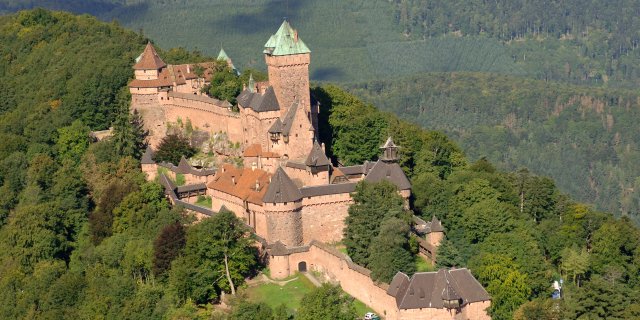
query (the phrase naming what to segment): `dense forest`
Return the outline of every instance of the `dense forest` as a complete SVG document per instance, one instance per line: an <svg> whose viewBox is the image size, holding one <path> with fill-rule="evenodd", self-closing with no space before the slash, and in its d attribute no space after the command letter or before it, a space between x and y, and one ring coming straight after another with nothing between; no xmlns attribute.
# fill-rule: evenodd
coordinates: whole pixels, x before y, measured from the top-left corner
<svg viewBox="0 0 640 320"><path fill-rule="evenodd" d="M517 0L482 1L478 0L374 0L336 0L318 1L252 0L181 1L117 0L65 1L0 0L0 12L10 12L35 6L95 15L106 21L116 20L134 30L142 30L164 46L196 47L213 56L222 45L241 68L264 65L258 50L283 17L288 17L312 47L314 53L313 78L317 80L345 81L352 80L372 80L381 76L414 74L420 72L451 71L482 71L505 74L520 74L539 79L562 81L579 84L634 87L640 83L639 19L640 6L633 0L604 1L552 0L540 2ZM209 32L184 32L204 28Z"/></svg>
<svg viewBox="0 0 640 320"><path fill-rule="evenodd" d="M326 285L307 293L296 310L244 301L241 294L231 302L232 311L220 313L211 304L243 287L245 279L258 273L262 266L247 228L231 212L221 212L199 224L169 205L159 184L146 181L138 166L144 134L137 116L129 113L126 84L132 76L131 64L147 40L143 36L94 18L38 9L0 17L0 78L5 88L0 94L0 273L0 318L56 319L79 318L156 319L283 319L354 318L353 304L338 288ZM606 318L619 319L640 317L640 230L626 217L618 218L575 201L558 190L552 180L522 170L499 171L487 159L468 160L460 147L441 132L429 131L382 111L335 86L323 85L312 89L321 103L322 138L331 157L347 165L377 158L382 141L390 134L401 147L401 165L414 183L413 212L429 220L434 214L443 221L448 234L440 253L439 266L468 266L494 298L490 312L494 319L542 319L573 318L591 319ZM349 210L354 222L363 219L372 225L370 236L380 251L363 247L361 241L346 242L348 252L360 263L376 271L377 280L387 281L392 267L412 271L407 255L413 254L405 214L399 213L398 199L389 195L389 185L360 185L358 202ZM201 54L177 49L159 52L167 63L204 58ZM90 140L89 131L114 126L114 137L97 143ZM551 282L564 277L564 300L550 300ZM347 236L363 230L344 230Z"/></svg>
<svg viewBox="0 0 640 320"><path fill-rule="evenodd" d="M222 46L240 69L264 68L260 47L284 17L288 17L312 50L311 78L315 80L356 83L354 92L367 101L431 129L444 130L459 142L473 160L486 155L501 168L509 170L525 166L538 174L553 176L561 190L602 210L634 216L638 211L638 169L633 160L636 153L634 131L630 123L635 111L635 88L640 82L640 65L638 4L633 1L514 1L336 0L318 1L252 0L180 1L114 0L64 1L0 0L0 13L38 6L93 14L106 21L116 21L155 40L163 47L185 47L214 56ZM452 76L428 74L435 72L458 73Z"/></svg>
<svg viewBox="0 0 640 320"><path fill-rule="evenodd" d="M430 73L409 78L355 84L349 87L353 93L378 106L425 127L444 131L457 141L473 160L485 156L503 169L512 170L525 167L537 173L553 177L561 189L581 201L595 204L598 208L620 215L628 215L638 222L640 210L638 178L640 174L638 138L640 134L635 123L639 116L638 92L634 90L592 88L513 77L480 73Z"/></svg>
<svg viewBox="0 0 640 320"><path fill-rule="evenodd" d="M469 0L395 0L398 22L408 37L426 38L455 33L464 36L476 36L483 35L503 41L512 52L514 59L539 78L593 83L611 81L618 85L637 86L640 73L638 66L640 35L640 7L636 1L630 0L604 1L593 0L587 1L575 0L563 1L549 0L545 1L507 0L491 1ZM576 59L569 59L563 51L568 51ZM529 42L537 42L534 46Z"/></svg>
<svg viewBox="0 0 640 320"><path fill-rule="evenodd" d="M439 251L438 262L439 267L468 266L493 297L490 313L494 319L629 319L640 317L640 277L640 230L626 217L616 219L609 213L600 212L573 200L558 190L553 180L533 175L525 169L508 172L498 170L484 157L470 163L454 143L441 133L421 129L389 114L377 112L375 108L334 86L325 86L315 90L323 105L331 107L325 111L332 133L330 149L335 157L355 163L370 158L386 133L392 135L402 147L401 164L412 180L414 212L428 220L434 215L443 220L447 236ZM347 224L345 244L353 260L377 271L381 260L405 270L412 270L411 265L403 264L405 253L401 244L409 242L396 233L403 228L401 211L398 207L398 200L382 191L389 187L381 186L362 187L356 199L368 199L351 207ZM559 301L549 299L552 290L551 283L561 278L565 279L564 298ZM380 254L375 248L390 249L394 254ZM357 233L364 226L368 233ZM370 192L366 188L375 188L378 192ZM381 280L385 269L381 268Z"/></svg>

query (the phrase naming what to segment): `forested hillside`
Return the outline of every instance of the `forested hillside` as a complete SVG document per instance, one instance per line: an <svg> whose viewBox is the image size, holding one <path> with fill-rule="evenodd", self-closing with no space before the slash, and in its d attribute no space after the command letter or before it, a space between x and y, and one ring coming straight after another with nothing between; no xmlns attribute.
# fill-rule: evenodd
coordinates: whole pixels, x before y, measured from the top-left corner
<svg viewBox="0 0 640 320"><path fill-rule="evenodd" d="M94 14L106 21L116 20L134 30L141 30L164 46L198 48L208 55L216 54L222 45L240 68L263 65L260 48L284 16L289 18L313 51L312 77L316 80L369 80L384 76L440 71L479 71L506 74L516 74L546 80L554 80L582 84L632 87L640 84L639 18L640 9L634 0L604 1L545 1L541 2L502 0L497 1L439 0L434 1L418 0L332 0L324 1L250 0L180 1L120 0L62 1L0 0L0 12L10 12L35 6Z"/></svg>
<svg viewBox="0 0 640 320"><path fill-rule="evenodd" d="M554 178L562 190L585 202L596 204L600 209L629 216L638 222L640 218L640 161L639 144L640 132L635 124L640 117L639 94L634 90L590 88L513 77L475 73L433 73L408 78L365 83L352 86L353 92L380 107L426 127L445 131L458 141L473 160L485 156L505 170L515 170L523 167Z"/></svg>
<svg viewBox="0 0 640 320"><path fill-rule="evenodd" d="M399 24L408 38L429 38L454 33L463 36L484 36L501 40L510 50L515 61L538 78L548 80L562 80L579 83L613 82L617 85L636 86L640 77L639 59L640 31L640 7L637 1L631 0L604 1L594 0L543 1L509 0L484 1L479 0L394 0Z"/></svg>
<svg viewBox="0 0 640 320"><path fill-rule="evenodd" d="M91 17L35 9L0 18L0 81L5 87L0 93L0 310L1 319L208 319L227 316L231 319L290 319L293 312L298 319L313 319L314 315L335 311L341 320L353 315L351 304L336 288L321 287L303 298L297 311L279 307L274 313L266 305L246 303L241 295L233 301L231 313L214 311L213 304L262 268L244 224L227 211L197 224L169 205L159 184L145 181L138 165L144 134L139 128L139 119L129 111L126 83L132 76L131 63L148 40L113 23L102 23ZM322 101L322 139L333 157L346 164L376 159L380 143L390 134L402 148L401 164L414 183L414 212L427 219L436 214L443 222L448 233L441 252L440 266L468 266L493 296L491 313L494 319L620 318L640 318L640 230L627 219L594 210L569 198L556 188L553 181L524 171L508 172L496 170L487 160L469 161L459 147L441 132L424 130L389 113L385 113L332 85L313 88L315 96ZM177 49L159 52L167 62L205 59L195 54ZM562 276L566 281L563 301L548 300L551 282ZM89 137L89 131L114 126L114 138L95 143ZM383 245L396 229L386 222L374 241ZM621 92L616 108L625 108L628 97ZM596 114L606 116L608 107L595 104ZM370 257L388 257L390 253L371 250ZM378 260L367 261L378 270L387 266ZM592 114L584 106L577 114ZM611 107L614 124L618 117ZM569 102L566 109L577 108Z"/></svg>
<svg viewBox="0 0 640 320"><path fill-rule="evenodd" d="M401 163L411 178L415 213L428 220L435 215L442 220L446 230L446 238L438 252L439 267L468 266L492 296L492 305L489 312L494 320L610 319L630 319L640 317L640 277L640 231L628 218L616 219L609 214L597 211L568 197L557 189L552 179L536 176L525 170L499 171L484 158L469 163L457 146L440 133L421 129L387 114L376 112L375 108L334 86L326 86L313 90L321 102L322 110L333 133L328 148L335 157L355 162L367 159L386 134L392 135L402 147ZM402 223L398 223L397 210L389 209L399 205L395 199L382 200L388 192L374 192L374 197L364 187L356 199L365 193L370 201L350 207L345 243L352 260L376 270L381 263L377 258L398 263L403 260L402 249L396 246L403 238L390 236L388 228L402 231ZM550 300L552 280L565 279L563 300ZM387 255L380 255L373 247L390 248L395 246ZM366 205L375 207L377 215L366 217ZM348 237L363 226L369 231L356 237Z"/></svg>

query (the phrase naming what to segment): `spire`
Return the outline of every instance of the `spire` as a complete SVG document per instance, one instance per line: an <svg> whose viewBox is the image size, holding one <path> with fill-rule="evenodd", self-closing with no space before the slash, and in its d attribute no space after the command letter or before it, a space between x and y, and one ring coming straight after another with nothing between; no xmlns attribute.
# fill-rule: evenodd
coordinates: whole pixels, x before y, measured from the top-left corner
<svg viewBox="0 0 640 320"><path fill-rule="evenodd" d="M290 26L289 22L285 19L276 33L270 37L264 46L266 50L262 51L266 54L274 56L279 56L301 54L306 54L311 52L304 42L298 36L297 31Z"/></svg>
<svg viewBox="0 0 640 320"><path fill-rule="evenodd" d="M453 280L450 275L448 270L444 270L445 285L442 291L441 297L443 301L443 306L448 309L455 309L460 307L461 303L461 298L454 288Z"/></svg>
<svg viewBox="0 0 640 320"><path fill-rule="evenodd" d="M221 49L218 55L217 60L222 60L226 61L228 65L236 74L236 75L240 75L240 73L236 68L233 63L231 59L227 54L223 48L221 46Z"/></svg>
<svg viewBox="0 0 640 320"><path fill-rule="evenodd" d="M299 189L280 166L278 168L272 177L267 190L263 198L263 202L268 203L277 203L294 202L302 199L302 195Z"/></svg>
<svg viewBox="0 0 640 320"><path fill-rule="evenodd" d="M382 156L381 156L380 160L387 162L394 162L398 160L398 156L397 152L399 148L400 147L396 146L391 137L390 138L389 136L384 145L379 148L383 150Z"/></svg>
<svg viewBox="0 0 640 320"><path fill-rule="evenodd" d="M229 61L230 59L222 47L219 53L217 58L218 60L222 60Z"/></svg>
<svg viewBox="0 0 640 320"><path fill-rule="evenodd" d="M133 68L137 70L156 70L165 67L166 65L162 59L160 58L152 44L148 42L142 54L138 58L136 63Z"/></svg>
<svg viewBox="0 0 640 320"><path fill-rule="evenodd" d="M327 166L331 164L329 160L326 156L322 148L318 143L317 140L314 140L313 146L309 154L306 159L305 164L310 167L314 167Z"/></svg>
<svg viewBox="0 0 640 320"><path fill-rule="evenodd" d="M250 73L250 75L248 83L248 87L250 92L255 93L256 91L256 85L252 75L252 73Z"/></svg>

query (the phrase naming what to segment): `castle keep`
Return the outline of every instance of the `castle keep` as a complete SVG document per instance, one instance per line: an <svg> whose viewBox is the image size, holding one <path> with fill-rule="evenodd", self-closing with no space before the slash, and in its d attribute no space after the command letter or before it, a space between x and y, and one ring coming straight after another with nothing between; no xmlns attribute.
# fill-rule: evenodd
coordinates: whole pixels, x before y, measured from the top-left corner
<svg viewBox="0 0 640 320"><path fill-rule="evenodd" d="M237 98L237 105L209 97L200 92L208 84L214 71L211 63L166 65L150 43L134 64L135 78L129 85L132 98L131 108L140 112L150 133L150 146L140 162L149 179L159 178L172 202L182 204L204 217L227 207L250 226L263 241L270 258L269 265L272 277L283 278L297 271L315 270L340 283L344 290L361 300L389 319L489 319L484 310L490 302L487 293L466 269L447 271L445 275L416 274L412 278L397 276L390 287L373 283L369 277L369 271L352 263L350 259L325 244L341 241L349 206L353 203L351 195L359 181L379 182L385 180L393 183L408 204L412 186L398 163L398 148L390 137L381 147L379 161L352 166L334 166L325 154L324 146L318 142L318 121L319 105L309 93L310 50L286 20L265 44L263 52L267 66L269 81L256 82L251 78ZM209 136L224 133L230 142L240 144L242 167L226 163L213 168L195 168L184 158L178 165L153 162L153 149L166 134L169 124L184 120ZM436 219L428 223L421 221L427 235L422 246L426 255L434 255L444 231ZM197 195L209 195L212 200L212 211L202 210L192 205ZM435 306L425 300L426 295L413 297L414 287L429 293L429 300L437 302ZM186 186L176 186L173 182L179 174L185 178ZM231 60L222 49L219 56L233 68ZM445 296L441 288L449 290Z"/></svg>

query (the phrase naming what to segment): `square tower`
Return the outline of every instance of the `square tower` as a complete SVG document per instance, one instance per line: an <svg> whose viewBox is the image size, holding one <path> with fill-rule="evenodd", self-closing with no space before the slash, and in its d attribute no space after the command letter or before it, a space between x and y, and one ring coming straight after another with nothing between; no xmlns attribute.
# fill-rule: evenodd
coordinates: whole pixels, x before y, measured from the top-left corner
<svg viewBox="0 0 640 320"><path fill-rule="evenodd" d="M299 106L304 110L310 121L312 118L310 97L309 86L309 76L310 50L298 36L298 32L290 26L289 22L285 20L275 34L271 36L265 45L264 53L266 62L268 69L269 83L273 87L281 109L281 116L286 115L289 109L294 102L298 102Z"/></svg>

